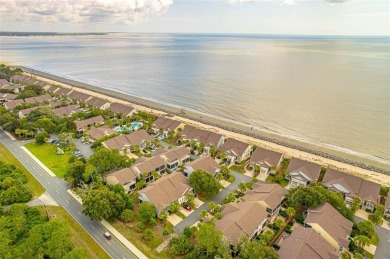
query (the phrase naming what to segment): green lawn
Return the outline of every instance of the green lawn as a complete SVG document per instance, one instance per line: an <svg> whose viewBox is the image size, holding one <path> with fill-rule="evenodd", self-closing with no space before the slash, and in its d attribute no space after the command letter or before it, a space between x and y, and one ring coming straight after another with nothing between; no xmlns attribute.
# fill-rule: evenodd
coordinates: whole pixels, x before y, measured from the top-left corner
<svg viewBox="0 0 390 259"><path fill-rule="evenodd" d="M163 139L162 141L166 143L171 146L176 146L176 144L170 140L168 139Z"/></svg>
<svg viewBox="0 0 390 259"><path fill-rule="evenodd" d="M227 179L228 182L233 183L235 181L235 177L231 175L229 178L230 179Z"/></svg>
<svg viewBox="0 0 390 259"><path fill-rule="evenodd" d="M32 192L34 197L37 197L44 193L45 191L44 187L40 184L38 180L25 168L16 158L1 142L0 145L0 151L1 155L0 160L1 160L6 163L11 164L18 168L27 178L28 180L26 184L26 187Z"/></svg>
<svg viewBox="0 0 390 259"><path fill-rule="evenodd" d="M276 182L275 177L276 176L271 175L270 175L266 178L266 182L269 183L278 183ZM284 187L283 188L287 186L289 182L289 180L285 179L281 180L278 184L282 186L280 187Z"/></svg>
<svg viewBox="0 0 390 259"><path fill-rule="evenodd" d="M183 219L187 218L186 217L182 212L178 211L175 213L178 217L179 217Z"/></svg>
<svg viewBox="0 0 390 259"><path fill-rule="evenodd" d="M47 143L39 145L34 142L28 144L26 144L25 147L55 174L59 177L63 179L68 163L69 159L72 155L71 153L66 151L64 155L58 155L56 152L57 146L53 144L47 144Z"/></svg>
<svg viewBox="0 0 390 259"><path fill-rule="evenodd" d="M99 244L95 242L89 234L70 216L64 208L60 207L50 206L46 206L48 212L49 218L55 218L61 221L69 230L71 234L74 245L78 247L84 247L91 254L93 258L110 258L108 254L101 248ZM42 212L40 213L46 214L45 208L41 207L36 207Z"/></svg>
<svg viewBox="0 0 390 259"><path fill-rule="evenodd" d="M241 165L232 165L229 169L237 172L243 174L246 172L243 166Z"/></svg>

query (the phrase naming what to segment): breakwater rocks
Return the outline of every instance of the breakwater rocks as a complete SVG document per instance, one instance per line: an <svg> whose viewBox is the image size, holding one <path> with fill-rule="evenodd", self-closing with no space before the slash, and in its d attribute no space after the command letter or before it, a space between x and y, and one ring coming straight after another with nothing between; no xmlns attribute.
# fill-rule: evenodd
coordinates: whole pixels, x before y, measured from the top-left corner
<svg viewBox="0 0 390 259"><path fill-rule="evenodd" d="M161 111L171 115L175 115L211 126L217 127L225 130L255 138L261 140L273 143L278 145L305 152L325 158L354 166L371 171L383 174L390 176L390 171L363 163L354 161L316 150L303 147L298 145L294 145L284 141L282 141L251 132L250 128L248 126L248 131L242 130L212 122L198 117L189 115L182 109L171 107L168 108L166 105L159 104L155 102L113 91L103 88L65 78L29 68L23 67L19 67L26 72L31 74L69 85L77 87L95 92L126 101L129 101L134 104Z"/></svg>
<svg viewBox="0 0 390 259"><path fill-rule="evenodd" d="M179 116L184 117L188 119L200 122L204 124L221 128L225 130L255 138L261 140L269 142L276 144L293 149L305 152L325 158L340 162L362 168L368 170L383 174L390 176L390 171L363 163L354 161L337 156L329 154L328 153L306 148L298 145L295 145L282 141L267 137L257 134L246 131L228 127L214 123L209 122L201 119L186 115L182 114L176 114Z"/></svg>

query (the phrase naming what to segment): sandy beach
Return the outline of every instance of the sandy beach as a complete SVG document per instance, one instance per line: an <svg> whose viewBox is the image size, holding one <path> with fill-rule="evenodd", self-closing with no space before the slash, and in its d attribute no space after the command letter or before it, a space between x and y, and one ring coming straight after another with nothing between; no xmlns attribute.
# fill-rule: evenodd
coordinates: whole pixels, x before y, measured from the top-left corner
<svg viewBox="0 0 390 259"><path fill-rule="evenodd" d="M78 91L107 100L110 102L117 102L133 106L136 109L150 112L159 115L164 115L173 116L173 119L180 121L186 124L213 131L224 135L229 138L235 138L248 143L261 147L280 152L290 157L294 157L324 165L337 169L341 171L361 177L386 186L390 186L390 172L385 169L367 165L362 162L356 162L347 158L340 158L338 153L335 155L314 150L314 148L297 146L288 144L280 140L281 146L273 135L262 132L261 133L252 130L246 126L237 127L233 128L230 122L223 121L206 115L202 115L185 110L161 104L121 93L71 80L22 67L26 74L33 76L50 84L54 84L66 88L72 88ZM271 139L272 141L266 141L263 139Z"/></svg>

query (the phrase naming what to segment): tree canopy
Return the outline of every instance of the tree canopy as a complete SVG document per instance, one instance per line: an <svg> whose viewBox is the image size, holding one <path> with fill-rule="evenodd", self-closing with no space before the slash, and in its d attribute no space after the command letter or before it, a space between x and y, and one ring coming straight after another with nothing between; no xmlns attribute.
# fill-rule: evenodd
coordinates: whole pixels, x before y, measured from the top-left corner
<svg viewBox="0 0 390 259"><path fill-rule="evenodd" d="M151 204L147 202L142 202L144 203L141 203L138 209L138 213L137 213L139 221L145 224L154 225L156 224L156 208Z"/></svg>
<svg viewBox="0 0 390 259"><path fill-rule="evenodd" d="M27 183L27 179L23 173L13 165L6 164L0 160L0 205L10 205L14 203L26 202L30 200L32 196L31 192L27 188L24 184Z"/></svg>
<svg viewBox="0 0 390 259"><path fill-rule="evenodd" d="M60 220L53 219L47 222L47 218L42 216L37 208L30 208L24 204L16 204L12 206L0 216L0 258L88 258L91 256L83 249L75 248L72 242L69 230Z"/></svg>
<svg viewBox="0 0 390 259"><path fill-rule="evenodd" d="M219 256L223 258L227 255L229 250L222 240L223 235L221 231L217 231L215 228L215 224L211 222L201 224L195 234L195 238L197 242L200 249L204 251L209 256Z"/></svg>
<svg viewBox="0 0 390 259"><path fill-rule="evenodd" d="M129 166L133 161L127 157L119 154L118 150L113 150L104 148L100 148L88 159L88 163L92 164L97 170L100 174L111 169L122 168Z"/></svg>
<svg viewBox="0 0 390 259"><path fill-rule="evenodd" d="M219 182L211 175L209 173L199 170L195 170L190 176L189 180L190 184L198 194L204 195L208 197L212 197L216 195L219 192L220 186Z"/></svg>
<svg viewBox="0 0 390 259"><path fill-rule="evenodd" d="M336 209L345 217L353 222L353 214L351 209L347 208L344 202L344 200L340 193L333 192L325 188L320 184L313 184L309 186L299 186L295 188L291 188L286 196L288 205L293 208L297 211L311 207L311 208L315 208L326 201L330 204Z"/></svg>
<svg viewBox="0 0 390 259"><path fill-rule="evenodd" d="M89 191L85 198L83 200L83 213L89 216L93 220L112 219L118 217L122 213L126 206L126 204L122 196L116 192L112 191L105 187L100 188Z"/></svg>
<svg viewBox="0 0 390 259"><path fill-rule="evenodd" d="M182 234L177 237L173 237L170 241L171 246L170 250L172 254L177 255L183 255L189 253L193 248L193 246L189 239L186 235Z"/></svg>
<svg viewBox="0 0 390 259"><path fill-rule="evenodd" d="M279 257L277 253L271 248L260 244L260 243L254 241L246 240L240 245L238 258L243 259L278 259Z"/></svg>

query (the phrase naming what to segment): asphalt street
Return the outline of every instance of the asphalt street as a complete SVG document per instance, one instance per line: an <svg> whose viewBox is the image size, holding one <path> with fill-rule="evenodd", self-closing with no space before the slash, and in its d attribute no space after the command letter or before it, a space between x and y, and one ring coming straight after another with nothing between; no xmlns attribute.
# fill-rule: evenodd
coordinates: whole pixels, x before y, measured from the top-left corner
<svg viewBox="0 0 390 259"><path fill-rule="evenodd" d="M224 200L227 196L228 194L237 190L239 183L244 182L250 182L252 179L252 177L247 176L231 170L231 174L235 177L235 181L232 183L226 188L221 191L215 196L209 200L205 202L198 208L194 211L187 217L180 222L175 226L174 225L174 230L178 233L182 233L184 229L186 226L190 226L190 227L200 220L199 213L203 210L208 210L208 205L211 201L217 204ZM262 183L261 181L258 182Z"/></svg>
<svg viewBox="0 0 390 259"><path fill-rule="evenodd" d="M12 141L4 132L0 130L0 142L4 144L14 155L41 183L52 198L60 205L65 208L68 212L92 237L108 254L111 258L137 258L116 239L107 240L103 235L107 230L101 226L99 222L90 220L89 218L82 213L82 208L79 203L70 196L67 192L67 182L59 178L50 176L33 160L20 148L25 144L21 141Z"/></svg>

